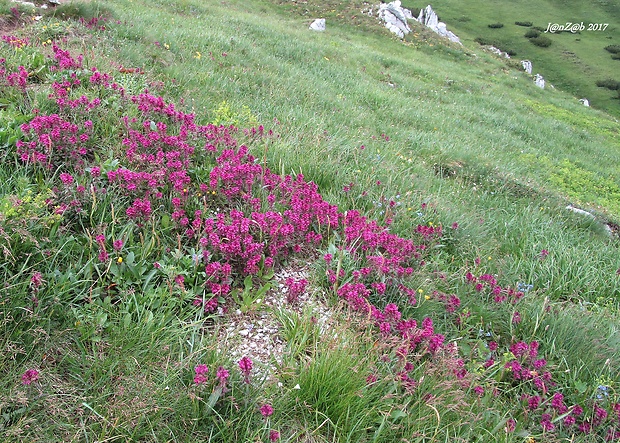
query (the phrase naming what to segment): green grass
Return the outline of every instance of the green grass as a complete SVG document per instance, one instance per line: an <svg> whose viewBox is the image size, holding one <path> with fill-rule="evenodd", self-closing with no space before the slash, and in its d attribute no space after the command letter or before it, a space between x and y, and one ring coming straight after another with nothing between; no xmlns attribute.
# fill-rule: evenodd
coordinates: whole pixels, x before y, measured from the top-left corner
<svg viewBox="0 0 620 443"><path fill-rule="evenodd" d="M277 312L287 353L274 382L244 384L231 360L217 351L216 331L227 319L201 315L191 305L194 295L171 287L176 272L185 272L187 281L201 279L188 251L178 247L169 227L151 225L139 233L114 221L121 203L108 194L84 217L62 225L43 205L56 171L35 174L13 156L19 125L31 118L31 103L51 108L43 83L54 75L41 69L42 84L0 109L0 226L1 262L0 317L1 375L0 434L5 441L267 441L269 430L280 430L283 441L522 441L531 434L538 441L548 438L527 421L517 395L530 392L525 384L508 383L499 365L484 373L486 330L500 343L538 340L567 398L579 402L596 398L598 386L618 387L620 354L617 326L620 291L618 233L610 237L603 226L620 222L620 133L609 91L594 86L595 79L615 77L614 62L603 48L619 38L617 26L604 32L552 35L549 49L529 44L516 20L545 25L545 21L611 22L619 14L616 6L545 3L543 17L531 3L484 9L476 1L457 7L447 0L434 5L443 21L463 39L464 47L448 44L420 27L403 43L362 12L362 2L310 1L306 3L254 0L208 4L194 0L176 1L114 0L67 6L22 32L41 44L51 37L48 25L59 21L68 49L86 54L85 65L108 69L130 95L147 88L180 103L200 121L249 127L260 123L277 136L249 144L252 154L279 174L301 174L318 184L322 196L342 210L357 210L382 223L392 218L391 232L411 238L416 225L443 225L444 235L423 258L429 262L410 281L421 303L402 311L420 321L429 314L448 342L457 343L458 354L414 361L409 375L420 385L406 393L395 374L404 366L389 344L367 330L365 320L343 311L340 322L322 334L309 313ZM501 38L559 89L538 90L520 69L481 51L473 41L478 36ZM519 305L494 305L463 281L466 272L494 274L502 286L532 285ZM115 145L121 104L110 97L109 111L96 116L111 166L122 147ZM95 261L99 229L129 244L123 263L107 267ZM231 392L221 396L213 383L201 390L191 383L196 364L208 364L211 384L218 366L231 368ZM459 325L433 292L459 295L465 316ZM86 29L71 18L90 18L101 13L112 14L105 31ZM21 386L20 376L32 366L47 375L38 385ZM465 390L453 374L461 357L472 375ZM41 268L50 286L33 293L31 274ZM328 18L326 33L308 32L309 21L317 15ZM25 50L10 55L31 68L43 63ZM150 266L163 257L169 276L151 275ZM565 209L568 203L590 210L596 218L582 217ZM276 411L267 421L256 412L261 404L272 403ZM342 251L343 269L355 269L355 258ZM515 435L503 431L510 417L519 418ZM331 292L320 264L314 280ZM582 96L610 114L578 104ZM395 290L382 303L405 301ZM145 74L123 73L121 67L142 69ZM470 390L479 383L486 390L480 397ZM516 310L524 320L518 326L511 321ZM366 377L376 373L384 376L369 385ZM0 14L8 14L7 2L0 2ZM191 173L208 174L209 164Z"/></svg>

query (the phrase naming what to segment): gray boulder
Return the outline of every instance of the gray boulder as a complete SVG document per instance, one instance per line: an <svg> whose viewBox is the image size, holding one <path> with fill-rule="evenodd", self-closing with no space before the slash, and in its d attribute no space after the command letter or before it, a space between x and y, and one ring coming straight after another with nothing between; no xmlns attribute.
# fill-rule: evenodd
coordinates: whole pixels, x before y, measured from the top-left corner
<svg viewBox="0 0 620 443"><path fill-rule="evenodd" d="M321 32L325 31L326 27L326 23L325 19L315 19L311 24L309 28L310 29L314 31Z"/></svg>
<svg viewBox="0 0 620 443"><path fill-rule="evenodd" d="M536 73L534 81L536 86L540 87L542 89L546 88L545 87L545 81L542 75Z"/></svg>

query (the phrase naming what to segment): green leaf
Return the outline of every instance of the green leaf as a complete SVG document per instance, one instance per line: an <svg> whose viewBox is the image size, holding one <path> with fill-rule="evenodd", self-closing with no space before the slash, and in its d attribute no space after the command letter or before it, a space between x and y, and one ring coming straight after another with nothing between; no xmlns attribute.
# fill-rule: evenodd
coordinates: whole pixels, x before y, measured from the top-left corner
<svg viewBox="0 0 620 443"><path fill-rule="evenodd" d="M252 276L247 276L244 280L244 286L246 291L248 291L252 289Z"/></svg>
<svg viewBox="0 0 620 443"><path fill-rule="evenodd" d="M579 380L575 382L575 388L580 394L584 394L587 390L587 384L580 380Z"/></svg>
<svg viewBox="0 0 620 443"><path fill-rule="evenodd" d="M126 313L123 319L123 325L125 329L129 329L128 328L131 323L132 317L130 312Z"/></svg>
<svg viewBox="0 0 620 443"><path fill-rule="evenodd" d="M401 410L397 410L399 409L392 411L390 415L392 419L396 421L397 420L403 418L407 416L407 414Z"/></svg>
<svg viewBox="0 0 620 443"><path fill-rule="evenodd" d="M134 265L135 259L135 255L133 252L129 252L126 257L124 261L127 266L131 267Z"/></svg>

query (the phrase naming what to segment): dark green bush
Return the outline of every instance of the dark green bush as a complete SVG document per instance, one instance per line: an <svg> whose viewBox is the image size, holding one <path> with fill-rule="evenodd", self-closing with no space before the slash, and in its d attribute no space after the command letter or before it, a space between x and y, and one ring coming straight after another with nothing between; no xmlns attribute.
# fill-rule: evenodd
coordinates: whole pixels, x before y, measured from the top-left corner
<svg viewBox="0 0 620 443"><path fill-rule="evenodd" d="M489 28L498 29L503 27L504 26L503 23L493 23L488 25Z"/></svg>
<svg viewBox="0 0 620 443"><path fill-rule="evenodd" d="M540 36L540 31L534 29L530 29L523 35L527 38L536 38Z"/></svg>
<svg viewBox="0 0 620 443"><path fill-rule="evenodd" d="M548 38L543 36L538 36L540 37L532 38L531 37L530 42L537 46L545 48L550 46L552 43L551 39Z"/></svg>
<svg viewBox="0 0 620 443"><path fill-rule="evenodd" d="M616 60L620 60L620 53L616 54L612 54L611 57L612 59Z"/></svg>
<svg viewBox="0 0 620 443"><path fill-rule="evenodd" d="M620 52L620 45L608 45L610 46L606 46L604 49L613 54L619 54Z"/></svg>
<svg viewBox="0 0 620 443"><path fill-rule="evenodd" d="M493 40L486 38L482 37L478 37L474 40L481 45L486 46L495 46L497 43Z"/></svg>
<svg viewBox="0 0 620 443"><path fill-rule="evenodd" d="M596 81L596 86L606 88L612 90L620 90L620 81L618 81L611 79L606 79L604 80L600 80Z"/></svg>
<svg viewBox="0 0 620 443"><path fill-rule="evenodd" d="M540 32L543 32L547 29L543 28L537 26L535 26L531 28Z"/></svg>
<svg viewBox="0 0 620 443"><path fill-rule="evenodd" d="M526 21L517 21L516 20L515 25L526 27L530 27L534 24L532 22Z"/></svg>

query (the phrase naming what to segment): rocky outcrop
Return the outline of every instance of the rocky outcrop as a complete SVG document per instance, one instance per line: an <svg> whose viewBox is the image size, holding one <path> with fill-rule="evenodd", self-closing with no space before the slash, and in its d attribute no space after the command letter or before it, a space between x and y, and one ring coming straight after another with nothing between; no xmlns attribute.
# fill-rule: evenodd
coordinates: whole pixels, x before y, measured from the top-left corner
<svg viewBox="0 0 620 443"><path fill-rule="evenodd" d="M430 28L435 32L440 35L447 38L452 41L460 44L460 39L452 32L447 30L445 23L439 21L436 13L432 9L431 5L428 5L427 7L421 10L419 15L417 21L425 25Z"/></svg>
<svg viewBox="0 0 620 443"><path fill-rule="evenodd" d="M578 101L585 106L587 107L591 106L589 104L589 100L585 98L581 99Z"/></svg>
<svg viewBox="0 0 620 443"><path fill-rule="evenodd" d="M437 16L430 5L420 11L419 17L415 18L410 10L402 7L400 0L396 0L388 3L382 3L378 6L377 15L391 32L402 38L412 31L408 22L410 20L416 20L428 27L438 34L460 44L460 39L454 34L447 30L445 23L439 21ZM362 11L362 13L374 16L374 8L371 7Z"/></svg>
<svg viewBox="0 0 620 443"><path fill-rule="evenodd" d="M393 33L402 39L407 34L411 32L411 28L409 27L408 20L413 18L411 11L402 7L399 0L388 3L382 3L379 7L378 12L378 16L384 23L386 27Z"/></svg>
<svg viewBox="0 0 620 443"><path fill-rule="evenodd" d="M526 72L531 75L532 73L532 62L528 60L522 60L521 63L525 72Z"/></svg>

